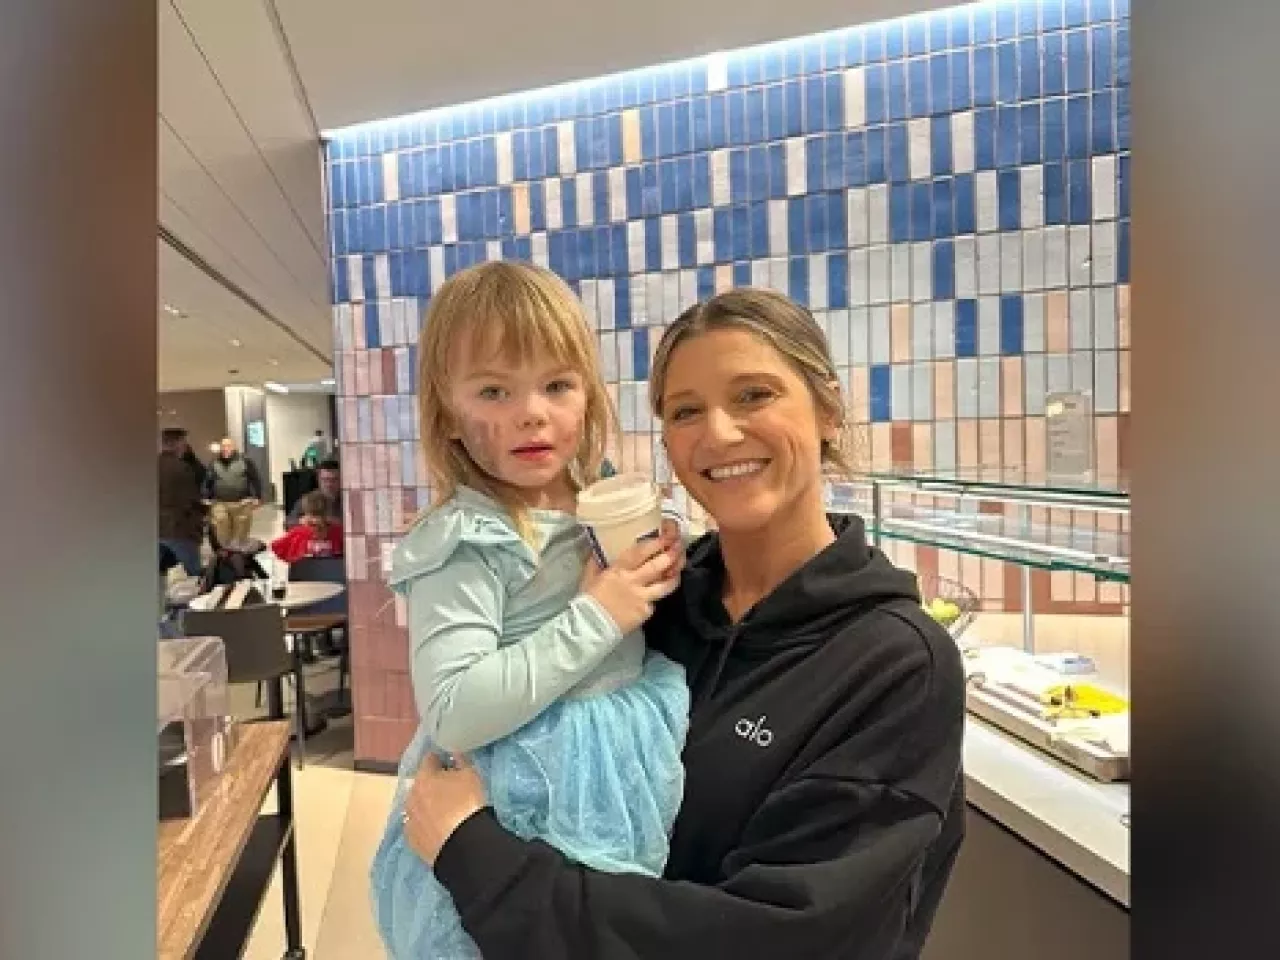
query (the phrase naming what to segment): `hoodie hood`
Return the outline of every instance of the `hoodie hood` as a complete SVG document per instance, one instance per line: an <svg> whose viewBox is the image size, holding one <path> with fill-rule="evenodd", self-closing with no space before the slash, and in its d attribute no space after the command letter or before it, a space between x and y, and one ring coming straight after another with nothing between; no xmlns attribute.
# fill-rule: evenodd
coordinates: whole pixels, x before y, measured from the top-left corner
<svg viewBox="0 0 1280 960"><path fill-rule="evenodd" d="M786 647L823 643L860 612L894 599L921 602L916 574L895 567L879 549L868 544L863 519L854 515L833 515L828 518L838 538L783 581L735 625L731 624L721 599L725 572L719 537L711 532L692 545L678 596L684 602L688 619L712 645L731 644L738 654L768 656Z"/></svg>

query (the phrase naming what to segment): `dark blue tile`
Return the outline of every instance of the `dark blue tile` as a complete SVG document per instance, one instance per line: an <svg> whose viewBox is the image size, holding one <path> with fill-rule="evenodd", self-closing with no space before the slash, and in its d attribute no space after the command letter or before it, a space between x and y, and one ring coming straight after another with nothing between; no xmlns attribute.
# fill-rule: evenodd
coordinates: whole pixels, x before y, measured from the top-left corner
<svg viewBox="0 0 1280 960"><path fill-rule="evenodd" d="M907 125L903 123L896 123L887 127L886 156L889 182L905 182L910 179L909 158L909 135Z"/></svg>
<svg viewBox="0 0 1280 960"><path fill-rule="evenodd" d="M794 256L789 259L788 266L788 295L795 301L807 307L810 301L809 290L809 258L804 256Z"/></svg>
<svg viewBox="0 0 1280 960"><path fill-rule="evenodd" d="M976 233L976 185L975 176L970 173L958 175L953 182L955 222L955 234L963 235Z"/></svg>
<svg viewBox="0 0 1280 960"><path fill-rule="evenodd" d="M715 149L721 148L727 144L728 140L727 113L727 106L725 95L721 93L715 93L709 96L708 131L709 147Z"/></svg>
<svg viewBox="0 0 1280 960"><path fill-rule="evenodd" d="M845 111L844 96L844 79L842 73L837 72L826 75L825 80L824 109L824 122L822 128L830 132L839 131L844 128L844 115Z"/></svg>
<svg viewBox="0 0 1280 960"><path fill-rule="evenodd" d="M905 26L902 20L896 20L883 23L885 59L890 61L902 59L906 53L906 43Z"/></svg>
<svg viewBox="0 0 1280 960"><path fill-rule="evenodd" d="M1066 178L1066 167L1061 163L1045 163L1043 170L1044 221L1048 225L1064 225L1067 221Z"/></svg>
<svg viewBox="0 0 1280 960"><path fill-rule="evenodd" d="M1130 17L1130 0L1115 0L1114 6L1115 8L1115 17L1122 20Z"/></svg>
<svg viewBox="0 0 1280 960"><path fill-rule="evenodd" d="M769 257L769 238L768 205L764 200L750 204L750 256L754 259L762 259ZM694 266L693 261L687 265L682 262L682 268L690 268Z"/></svg>
<svg viewBox="0 0 1280 960"><path fill-rule="evenodd" d="M1038 6L1030 0L1019 0L1018 7L1018 32L1020 36L1029 36L1038 33L1040 29L1039 13Z"/></svg>
<svg viewBox="0 0 1280 960"><path fill-rule="evenodd" d="M1072 97L1067 104L1066 147L1066 156L1071 159L1080 159L1089 156L1090 124L1089 97Z"/></svg>
<svg viewBox="0 0 1280 960"><path fill-rule="evenodd" d="M865 145L867 180L869 184L877 184L887 182L886 127L874 127L866 131Z"/></svg>
<svg viewBox="0 0 1280 960"><path fill-rule="evenodd" d="M949 178L933 180L932 192L933 222L931 236L936 239L952 237L955 233L954 210L955 203L954 192L954 182Z"/></svg>
<svg viewBox="0 0 1280 960"><path fill-rule="evenodd" d="M887 84L887 116L890 121L899 121L907 119L909 114L906 65L901 62L891 62L886 66Z"/></svg>
<svg viewBox="0 0 1280 960"><path fill-rule="evenodd" d="M815 136L806 138L805 143L806 186L809 191L819 191L825 189L825 179L823 157L824 137Z"/></svg>
<svg viewBox="0 0 1280 960"><path fill-rule="evenodd" d="M907 54L911 56L918 56L927 53L929 49L929 32L927 18L921 14L907 18L905 25Z"/></svg>
<svg viewBox="0 0 1280 960"><path fill-rule="evenodd" d="M957 108L952 104L952 96L950 66L950 55L946 53L936 53L928 60L929 82L929 105L933 114L943 114Z"/></svg>
<svg viewBox="0 0 1280 960"><path fill-rule="evenodd" d="M1116 82L1116 71L1113 27L1109 24L1093 27L1091 34L1091 78L1092 86L1095 90L1114 86Z"/></svg>
<svg viewBox="0 0 1280 960"><path fill-rule="evenodd" d="M530 131L527 143L529 168L528 170L529 180L541 180L550 175L553 168L558 170L558 149L555 145L555 138L552 139L551 153L549 158L546 138L538 131Z"/></svg>
<svg viewBox="0 0 1280 960"><path fill-rule="evenodd" d="M731 88L744 86L746 82L745 73L745 58L741 52L736 52L727 56L725 64L725 76L727 86Z"/></svg>
<svg viewBox="0 0 1280 960"><path fill-rule="evenodd" d="M696 236L694 218L692 213L687 212L679 215L677 222L678 254L680 269L690 269L696 265Z"/></svg>
<svg viewBox="0 0 1280 960"><path fill-rule="evenodd" d="M641 326L632 330L633 362L633 372L636 380L647 380L650 373L650 358L649 331L647 327Z"/></svg>
<svg viewBox="0 0 1280 960"><path fill-rule="evenodd" d="M545 231L547 227L547 219L545 182L537 181L529 184L530 222L531 231L536 232Z"/></svg>
<svg viewBox="0 0 1280 960"><path fill-rule="evenodd" d="M1062 29L1064 23L1063 0L1038 0L1039 12L1042 30L1046 32Z"/></svg>
<svg viewBox="0 0 1280 960"><path fill-rule="evenodd" d="M881 65L874 64L865 68L864 74L865 110L866 121L870 125L882 124L888 117L887 103L887 78L885 68Z"/></svg>
<svg viewBox="0 0 1280 960"><path fill-rule="evenodd" d="M692 165L693 173L693 207L698 208L711 207L712 197L710 158L706 153L694 156Z"/></svg>
<svg viewBox="0 0 1280 960"><path fill-rule="evenodd" d="M997 166L1002 168L1020 165L1021 128L1020 107L1016 105L1002 105L997 108L996 119L997 127L996 150Z"/></svg>
<svg viewBox="0 0 1280 960"><path fill-rule="evenodd" d="M733 284L738 287L751 285L751 264L747 261L733 263L732 268Z"/></svg>
<svg viewBox="0 0 1280 960"><path fill-rule="evenodd" d="M713 226L714 256L717 263L726 263L732 260L732 216L730 208L715 208L713 215ZM645 272L652 272L652 269L647 267Z"/></svg>
<svg viewBox="0 0 1280 960"><path fill-rule="evenodd" d="M608 223L610 219L610 202L608 176L606 172L602 170L594 172L592 180L593 187L592 191L594 208L593 213L595 223L600 224Z"/></svg>
<svg viewBox="0 0 1280 960"><path fill-rule="evenodd" d="M679 166L677 161L668 159L660 162L658 166L660 186L660 209L663 214L675 213L679 206Z"/></svg>
<svg viewBox="0 0 1280 960"><path fill-rule="evenodd" d="M849 261L848 254L843 251L838 251L828 255L827 266L827 302L830 309L847 309L850 303L848 274L849 268Z"/></svg>
<svg viewBox="0 0 1280 960"><path fill-rule="evenodd" d="M806 215L807 241L804 252L811 253L823 252L828 249L828 209L825 193L812 193L806 196ZM793 253L798 251L789 251Z"/></svg>
<svg viewBox="0 0 1280 960"><path fill-rule="evenodd" d="M803 72L803 63L801 51L796 44L791 43L783 46L783 67L784 77L789 78L799 77Z"/></svg>
<svg viewBox="0 0 1280 960"><path fill-rule="evenodd" d="M784 54L780 46L775 44L762 51L762 67L764 83L773 83L783 79L786 75Z"/></svg>
<svg viewBox="0 0 1280 960"><path fill-rule="evenodd" d="M610 237L609 246L612 254L611 259L613 275L620 277L631 273L629 259L629 247L626 223L617 223L610 226Z"/></svg>
<svg viewBox="0 0 1280 960"><path fill-rule="evenodd" d="M1041 97L1041 53L1038 37L1025 37L1019 41L1019 97L1024 101Z"/></svg>
<svg viewBox="0 0 1280 960"><path fill-rule="evenodd" d="M974 4L968 8L971 13L972 23L972 40L973 44L990 43L995 39L995 28L993 11L990 4Z"/></svg>
<svg viewBox="0 0 1280 960"><path fill-rule="evenodd" d="M730 91L727 96L728 112L728 142L732 145L738 146L747 144L746 103L745 93L741 91Z"/></svg>
<svg viewBox="0 0 1280 960"><path fill-rule="evenodd" d="M998 228L1003 231L1011 231L1020 229L1020 171L1016 169L1003 169L998 172L997 179L998 203Z"/></svg>
<svg viewBox="0 0 1280 960"><path fill-rule="evenodd" d="M748 154L748 199L752 202L760 202L768 199L770 194L769 147L761 144L750 148Z"/></svg>
<svg viewBox="0 0 1280 960"><path fill-rule="evenodd" d="M779 83L765 88L765 135L767 139L774 140L781 139L786 136L786 107L784 87Z"/></svg>
<svg viewBox="0 0 1280 960"><path fill-rule="evenodd" d="M697 171L694 156L684 156L676 160L676 183L677 187L676 210L681 211L691 210L695 208Z"/></svg>
<svg viewBox="0 0 1280 960"><path fill-rule="evenodd" d="M711 266L698 267L696 275L698 302L705 302L715 295L715 268Z"/></svg>
<svg viewBox="0 0 1280 960"><path fill-rule="evenodd" d="M825 70L837 70L842 69L847 65L845 60L844 39L840 33L833 32L824 35L822 43L823 49L823 62Z"/></svg>
<svg viewBox="0 0 1280 960"><path fill-rule="evenodd" d="M591 229L579 230L577 239L578 247L579 273L581 278L593 279L598 276L598 263L596 255L596 231Z"/></svg>
<svg viewBox="0 0 1280 960"><path fill-rule="evenodd" d="M1077 225L1090 223L1091 217L1090 165L1088 160L1074 160L1069 162L1067 174L1068 182L1068 214L1069 222Z"/></svg>
<svg viewBox="0 0 1280 960"><path fill-rule="evenodd" d="M950 175L953 171L953 153L951 115L934 116L930 121L931 133L930 141L931 151L931 172L933 176Z"/></svg>
<svg viewBox="0 0 1280 960"><path fill-rule="evenodd" d="M977 301L973 299L962 299L956 301L955 310L955 353L958 358L969 358L977 356L978 344Z"/></svg>
<svg viewBox="0 0 1280 960"><path fill-rule="evenodd" d="M1123 283L1130 283L1130 219L1125 219L1118 222L1117 239L1117 262L1118 282Z"/></svg>
<svg viewBox="0 0 1280 960"><path fill-rule="evenodd" d="M914 242L924 241L932 238L933 228L933 200L932 183L925 181L910 183L911 196L910 200L911 212L911 224L910 239Z"/></svg>
<svg viewBox="0 0 1280 960"><path fill-rule="evenodd" d="M640 167L628 167L625 172L626 190L626 218L630 220L639 219L643 214L642 202L643 194L641 171Z"/></svg>
<svg viewBox="0 0 1280 960"><path fill-rule="evenodd" d="M845 30L843 35L844 43L844 59L846 67L855 67L864 64L867 60L863 30L856 28Z"/></svg>
<svg viewBox="0 0 1280 960"><path fill-rule="evenodd" d="M774 143L769 145L767 149L769 170L769 196L775 200L787 197L786 170L786 156L784 143Z"/></svg>
<svg viewBox="0 0 1280 960"><path fill-rule="evenodd" d="M1023 297L1019 294L1001 296L1000 305L1000 333L1001 353L1006 356L1021 355L1024 351L1024 320Z"/></svg>
<svg viewBox="0 0 1280 960"><path fill-rule="evenodd" d="M888 192L889 238L891 243L899 243L908 242L911 237L911 197L909 184L904 183L891 184Z"/></svg>
<svg viewBox="0 0 1280 960"><path fill-rule="evenodd" d="M361 265L362 273L363 287L366 299L371 300L376 299L376 267L374 258L371 256L367 256L362 259Z"/></svg>
<svg viewBox="0 0 1280 960"><path fill-rule="evenodd" d="M829 133L823 139L823 153L824 189L831 190L844 188L845 152L845 135L841 133ZM814 186L809 184L809 190L813 190Z"/></svg>
<svg viewBox="0 0 1280 960"><path fill-rule="evenodd" d="M1043 45L1043 95L1048 96L1062 95L1065 91L1066 81L1063 57L1064 53L1062 33L1046 33L1042 39Z"/></svg>
<svg viewBox="0 0 1280 960"><path fill-rule="evenodd" d="M791 254L802 254L808 252L808 232L806 222L806 202L804 197L792 197L787 202L787 219L788 249Z"/></svg>
<svg viewBox="0 0 1280 960"><path fill-rule="evenodd" d="M932 296L934 300L952 300L955 295L955 261L953 241L948 238L934 242L932 253L932 271L933 287Z"/></svg>
<svg viewBox="0 0 1280 960"><path fill-rule="evenodd" d="M885 60L885 38L882 24L877 23L862 28L865 58L868 63Z"/></svg>
<svg viewBox="0 0 1280 960"><path fill-rule="evenodd" d="M827 250L845 250L849 245L849 207L845 203L845 192L841 188L827 194Z"/></svg>
<svg viewBox="0 0 1280 960"><path fill-rule="evenodd" d="M469 141L468 148L468 186L477 187L491 185L488 176L489 172L485 147L486 140L476 140Z"/></svg>
<svg viewBox="0 0 1280 960"><path fill-rule="evenodd" d="M387 215L388 249L394 251L404 247L401 228L401 206L397 203L388 204Z"/></svg>
<svg viewBox="0 0 1280 960"><path fill-rule="evenodd" d="M994 169L997 164L997 128L995 108L982 108L975 111L974 122L975 150L975 165L978 170Z"/></svg>
<svg viewBox="0 0 1280 960"><path fill-rule="evenodd" d="M670 67L672 75L672 95L674 99L686 99L694 92L692 71L689 63L677 63Z"/></svg>
<svg viewBox="0 0 1280 960"><path fill-rule="evenodd" d="M995 102L995 59L994 48L989 46L980 46L973 49L973 103L975 107L992 106Z"/></svg>
<svg viewBox="0 0 1280 960"><path fill-rule="evenodd" d="M565 235L563 231L556 230L548 233L548 258L549 268L554 272L562 276L566 276ZM446 264L446 275L451 275L453 271L449 267L448 258L451 248L446 246L445 250Z"/></svg>
<svg viewBox="0 0 1280 960"><path fill-rule="evenodd" d="M1112 8L1112 0L1088 0L1089 20L1096 22L1111 19L1113 15Z"/></svg>
<svg viewBox="0 0 1280 960"><path fill-rule="evenodd" d="M1125 87L1117 89L1115 97L1116 123L1116 144L1118 150L1130 150L1130 97L1129 88Z"/></svg>
<svg viewBox="0 0 1280 960"><path fill-rule="evenodd" d="M691 102L687 100L678 101L672 105L672 117L674 153L680 155L689 153L692 148L692 115Z"/></svg>
<svg viewBox="0 0 1280 960"><path fill-rule="evenodd" d="M844 138L844 168L843 181L845 186L853 188L866 186L867 182L866 137L865 132L860 130L847 133Z"/></svg>
<svg viewBox="0 0 1280 960"><path fill-rule="evenodd" d="M801 43L802 55L802 69L807 74L819 73L822 69L822 48L821 41L815 37L808 37L796 42Z"/></svg>
<svg viewBox="0 0 1280 960"><path fill-rule="evenodd" d="M804 117L802 129L803 133L812 133L822 129L825 121L825 99L826 91L824 79L820 76L809 76L803 81L804 97Z"/></svg>
<svg viewBox="0 0 1280 960"><path fill-rule="evenodd" d="M666 158L673 156L676 152L675 131L675 114L674 105L669 103L663 103L656 108L657 124L657 157Z"/></svg>
<svg viewBox="0 0 1280 960"><path fill-rule="evenodd" d="M971 81L971 71L970 50L964 49L949 53L949 97L950 109L957 111L970 109L973 104Z"/></svg>
<svg viewBox="0 0 1280 960"><path fill-rule="evenodd" d="M561 208L562 224L566 229L579 226L576 180L570 178L561 181Z"/></svg>
<svg viewBox="0 0 1280 960"><path fill-rule="evenodd" d="M929 46L930 52L937 52L947 50L950 45L949 38L949 27L950 17L949 12L944 10L928 14Z"/></svg>
<svg viewBox="0 0 1280 960"><path fill-rule="evenodd" d="M362 233L367 245L367 249L378 252L385 251L388 247L387 238L386 207L380 205L368 208L369 218L362 227Z"/></svg>
<svg viewBox="0 0 1280 960"><path fill-rule="evenodd" d="M512 133L512 166L514 179L518 182L528 180L530 176L529 149L529 132L522 130L517 130Z"/></svg>
<svg viewBox="0 0 1280 960"><path fill-rule="evenodd" d="M661 246L661 220L655 216L644 219L645 261L644 268L647 273L659 272L663 269Z"/></svg>
<svg viewBox="0 0 1280 960"><path fill-rule="evenodd" d="M630 329L632 325L632 305L630 276L626 274L621 274L614 279L614 320L616 329Z"/></svg>
<svg viewBox="0 0 1280 960"><path fill-rule="evenodd" d="M748 191L748 167L747 162L748 154L746 149L733 149L729 155L730 203L735 204L746 202Z"/></svg>
<svg viewBox="0 0 1280 960"><path fill-rule="evenodd" d="M1017 4L1016 0L1000 0L995 9L995 25L996 38L1000 40L1006 40L1017 36L1018 31Z"/></svg>
<svg viewBox="0 0 1280 960"><path fill-rule="evenodd" d="M937 14L937 16L947 16L949 23L949 46L954 48L969 46L973 41L970 9L966 6L960 6L951 9L944 14Z"/></svg>
<svg viewBox="0 0 1280 960"><path fill-rule="evenodd" d="M749 143L761 143L767 139L765 93L764 89L756 87L747 91L745 103L746 117L747 139Z"/></svg>
<svg viewBox="0 0 1280 960"><path fill-rule="evenodd" d="M996 56L996 90L997 102L1004 104L1015 103L1019 98L1018 75L1018 47L1016 42L1001 43L995 48Z"/></svg>
<svg viewBox="0 0 1280 960"><path fill-rule="evenodd" d="M365 324L366 346L371 349L377 349L382 347L378 305L377 301L370 299L365 304Z"/></svg>
<svg viewBox="0 0 1280 960"><path fill-rule="evenodd" d="M876 364L869 367L869 413L872 422L884 423L892 421L892 372L889 364Z"/></svg>
<svg viewBox="0 0 1280 960"><path fill-rule="evenodd" d="M1084 30L1076 30L1066 34L1066 88L1069 93L1081 93L1089 87L1090 63L1088 51L1088 32Z"/></svg>
<svg viewBox="0 0 1280 960"><path fill-rule="evenodd" d="M748 260L751 256L751 232L750 209L744 205L731 208L732 218L732 251L734 260Z"/></svg>
<svg viewBox="0 0 1280 960"><path fill-rule="evenodd" d="M1064 159L1066 146L1066 101L1061 99L1051 99L1043 101L1042 112L1043 144L1043 158L1046 162Z"/></svg>
<svg viewBox="0 0 1280 960"><path fill-rule="evenodd" d="M930 85L929 62L922 58L907 61L908 112L911 117L916 118L928 116L930 112Z"/></svg>
<svg viewBox="0 0 1280 960"><path fill-rule="evenodd" d="M1094 93L1091 106L1091 153L1095 155L1111 153L1117 150L1113 125L1115 114L1115 91L1107 90Z"/></svg>
<svg viewBox="0 0 1280 960"><path fill-rule="evenodd" d="M427 236L426 217L427 201L418 200L409 205L409 226L406 238L408 246L416 248L424 246L428 243Z"/></svg>
<svg viewBox="0 0 1280 960"><path fill-rule="evenodd" d="M1021 136L1020 143L1020 161L1023 165L1042 162L1042 120L1040 103L1026 103L1021 106L1020 119Z"/></svg>
<svg viewBox="0 0 1280 960"><path fill-rule="evenodd" d="M1118 190L1118 213L1121 218L1129 217L1131 209L1130 194L1130 167L1131 159L1129 155L1121 155L1118 159L1117 184Z"/></svg>
<svg viewBox="0 0 1280 960"><path fill-rule="evenodd" d="M425 221L425 243L432 246L441 244L443 240L443 225L441 203L440 199L434 197L427 200L424 213Z"/></svg>
<svg viewBox="0 0 1280 960"><path fill-rule="evenodd" d="M784 84L785 114L785 127L787 136L798 136L804 131L804 92L802 83L798 80L790 80Z"/></svg>
<svg viewBox="0 0 1280 960"><path fill-rule="evenodd" d="M672 84L670 72L666 69L659 68L653 72L654 95L654 101L661 102L669 101L672 97Z"/></svg>
<svg viewBox="0 0 1280 960"><path fill-rule="evenodd" d="M710 118L710 105L707 97L699 97L691 101L691 142L693 151L698 152L707 150L711 148Z"/></svg>
<svg viewBox="0 0 1280 960"><path fill-rule="evenodd" d="M333 298L335 303L350 303L350 298L348 268L345 263L335 262L331 271L332 279Z"/></svg>

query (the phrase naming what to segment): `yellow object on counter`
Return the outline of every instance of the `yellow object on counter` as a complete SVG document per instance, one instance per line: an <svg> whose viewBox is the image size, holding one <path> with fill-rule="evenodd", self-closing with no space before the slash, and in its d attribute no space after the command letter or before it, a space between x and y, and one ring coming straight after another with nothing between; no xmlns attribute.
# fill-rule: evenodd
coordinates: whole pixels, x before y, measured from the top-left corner
<svg viewBox="0 0 1280 960"><path fill-rule="evenodd" d="M1098 717L1125 713L1130 707L1125 699L1091 684L1059 684L1047 688L1040 695L1041 702L1055 712L1059 712L1064 715L1081 715Z"/></svg>

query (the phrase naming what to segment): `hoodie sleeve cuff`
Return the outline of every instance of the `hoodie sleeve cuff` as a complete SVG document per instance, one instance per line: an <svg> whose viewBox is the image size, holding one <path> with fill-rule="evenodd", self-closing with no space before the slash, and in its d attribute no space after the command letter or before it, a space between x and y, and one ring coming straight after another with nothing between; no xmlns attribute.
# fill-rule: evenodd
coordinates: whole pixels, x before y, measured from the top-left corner
<svg viewBox="0 0 1280 960"><path fill-rule="evenodd" d="M449 891L460 914L468 916L497 890L507 885L529 856L528 843L505 830L498 822L492 808L485 808L469 816L447 839L433 866L436 877Z"/></svg>

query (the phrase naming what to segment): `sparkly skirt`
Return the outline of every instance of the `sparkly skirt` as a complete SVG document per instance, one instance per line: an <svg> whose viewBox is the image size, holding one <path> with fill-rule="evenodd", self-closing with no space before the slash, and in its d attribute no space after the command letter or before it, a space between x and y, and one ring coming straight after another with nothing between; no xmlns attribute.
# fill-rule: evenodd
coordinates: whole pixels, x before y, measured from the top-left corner
<svg viewBox="0 0 1280 960"><path fill-rule="evenodd" d="M542 839L576 862L600 871L661 875L666 860L671 829L682 798L684 780L681 756L688 723L689 695L682 668L660 655L649 654L639 679L611 692L561 699L516 733L476 751L471 758L486 786L489 799L502 826L522 839ZM449 894L407 843L400 815L415 771L432 747L420 733L405 753L391 815L370 871L375 920L389 956L397 960L477 960L481 953L464 929Z"/></svg>

